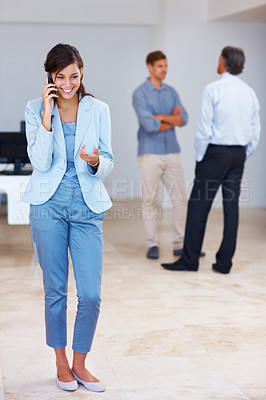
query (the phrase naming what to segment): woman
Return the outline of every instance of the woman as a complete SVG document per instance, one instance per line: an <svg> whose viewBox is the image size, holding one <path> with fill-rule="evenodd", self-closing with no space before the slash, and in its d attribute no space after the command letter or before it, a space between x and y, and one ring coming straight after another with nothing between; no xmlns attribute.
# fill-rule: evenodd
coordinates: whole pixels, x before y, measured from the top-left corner
<svg viewBox="0 0 266 400"><path fill-rule="evenodd" d="M85 359L91 347L99 313L102 264L102 227L105 211L111 207L111 201L101 181L113 168L113 159L111 145L110 118L108 106L87 93L82 83L83 71L83 62L76 48L67 44L57 44L48 54L44 66L52 83L48 83L48 77L41 98L28 102L25 115L29 157L34 170L24 196L23 200L30 203L30 225L40 265L42 269L45 294L46 343L55 350L57 373L57 385L64 390L76 390L79 382L88 389L95 391L105 391L104 385L85 368ZM68 273L68 247L71 255L77 290L78 304L73 339L73 363L70 369L65 350L67 343L66 333L67 329L66 320Z"/></svg>

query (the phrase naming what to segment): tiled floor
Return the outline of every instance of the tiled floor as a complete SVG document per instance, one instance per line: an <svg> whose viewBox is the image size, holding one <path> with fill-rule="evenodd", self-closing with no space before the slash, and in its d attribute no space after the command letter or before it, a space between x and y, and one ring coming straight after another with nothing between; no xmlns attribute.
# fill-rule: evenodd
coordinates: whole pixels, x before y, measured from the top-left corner
<svg viewBox="0 0 266 400"><path fill-rule="evenodd" d="M158 222L160 240L161 256L159 261L146 260L145 255L146 249L142 222L139 217L139 204L117 203L112 211L107 214L104 231L104 269L101 313L93 349L87 360L87 367L107 385L106 393L94 394L81 387L74 393L60 391L55 384L55 369L53 351L45 345L43 317L43 294L41 272L33 254L28 226L8 226L3 206L0 219L0 294L0 399L15 400L97 399L116 400L266 400L266 209L242 209L241 213L238 246L231 275L225 276L213 273L211 267L221 236L222 215L220 210L211 210L204 246L207 255L202 261L197 273L164 271L159 262L172 260L171 235L171 210L164 211L162 220ZM74 277L71 271L69 287L69 350L71 346L72 330L76 306Z"/></svg>

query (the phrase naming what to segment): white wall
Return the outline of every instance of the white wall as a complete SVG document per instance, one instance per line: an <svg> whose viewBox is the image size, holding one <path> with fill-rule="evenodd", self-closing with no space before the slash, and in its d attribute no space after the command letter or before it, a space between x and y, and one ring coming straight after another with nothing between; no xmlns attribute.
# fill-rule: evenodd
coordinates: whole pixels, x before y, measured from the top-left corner
<svg viewBox="0 0 266 400"><path fill-rule="evenodd" d="M35 23L77 24L106 25L154 24L158 19L158 4L159 0L78 0L74 2L69 0L60 3L53 0L46 0L44 4L39 0L7 0L0 2L0 21L8 23L12 22Z"/></svg>
<svg viewBox="0 0 266 400"><path fill-rule="evenodd" d="M15 0L0 5L0 52L1 56L0 73L2 78L0 96L0 130L19 130L19 122L23 117L26 100L40 96L45 78L43 64L46 54L53 45L61 41L77 46L85 61L85 75L84 82L88 91L92 91L98 98L109 103L112 112L113 132L113 148L115 156L115 168L106 183L109 191L113 196L138 197L139 193L138 172L136 159L137 143L137 121L131 103L131 93L147 76L145 57L149 51L161 49L167 53L169 64L169 73L166 81L177 89L189 113L190 120L188 126L177 131L182 150L182 157L187 183L191 186L194 167L194 150L193 145L195 121L202 89L205 84L217 78L216 65L220 51L224 46L229 44L243 47L247 56L246 68L243 77L256 91L261 103L263 125L265 126L265 61L266 56L263 38L266 32L266 25L228 22L206 22L207 2L203 0L113 0L113 8L103 7L110 0L83 0L76 1L74 5L81 12L73 11L74 23L63 23L64 18L71 16L73 3L65 0L63 12L59 12L54 2L50 4L50 9L54 9L55 22L48 23L46 14L36 12L33 0L28 0L20 10L15 9ZM266 195L265 191L266 171L263 153L265 146L265 136L263 136L256 154L247 163L244 180L248 192L248 201L241 202L245 206L266 206ZM38 16L42 23L34 23Z"/></svg>

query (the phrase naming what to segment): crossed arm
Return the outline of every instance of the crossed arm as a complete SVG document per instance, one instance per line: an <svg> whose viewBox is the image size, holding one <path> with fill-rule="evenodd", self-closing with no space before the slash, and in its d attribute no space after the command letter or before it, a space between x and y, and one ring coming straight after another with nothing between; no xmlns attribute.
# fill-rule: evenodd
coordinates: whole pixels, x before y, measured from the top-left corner
<svg viewBox="0 0 266 400"><path fill-rule="evenodd" d="M167 130L174 126L179 126L183 125L184 121L182 114L181 116L182 111L182 107L175 107L172 112L171 114L163 114L153 115L156 120L160 121L160 126L158 132L162 132Z"/></svg>

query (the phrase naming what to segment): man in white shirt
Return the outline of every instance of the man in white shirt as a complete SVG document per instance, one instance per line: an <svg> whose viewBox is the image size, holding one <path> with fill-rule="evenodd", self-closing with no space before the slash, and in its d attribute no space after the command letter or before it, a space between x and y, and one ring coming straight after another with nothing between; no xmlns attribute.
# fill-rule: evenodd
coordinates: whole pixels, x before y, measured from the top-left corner
<svg viewBox="0 0 266 400"><path fill-rule="evenodd" d="M222 186L224 221L223 239L216 255L216 263L212 266L214 271L228 275L232 266L232 259L235 251L238 226L239 200L241 180L243 174L245 160L252 155L258 143L260 134L259 103L254 90L239 78L236 76L242 72L245 61L245 55L241 49L228 46L222 50L219 60L217 71L221 76L219 80L211 83L204 88L197 121L195 137L196 165L194 185L190 197L187 215L184 247L182 257L173 263L161 264L164 268L176 271L198 271L199 258L204 236L208 214L215 196L219 187Z"/></svg>

